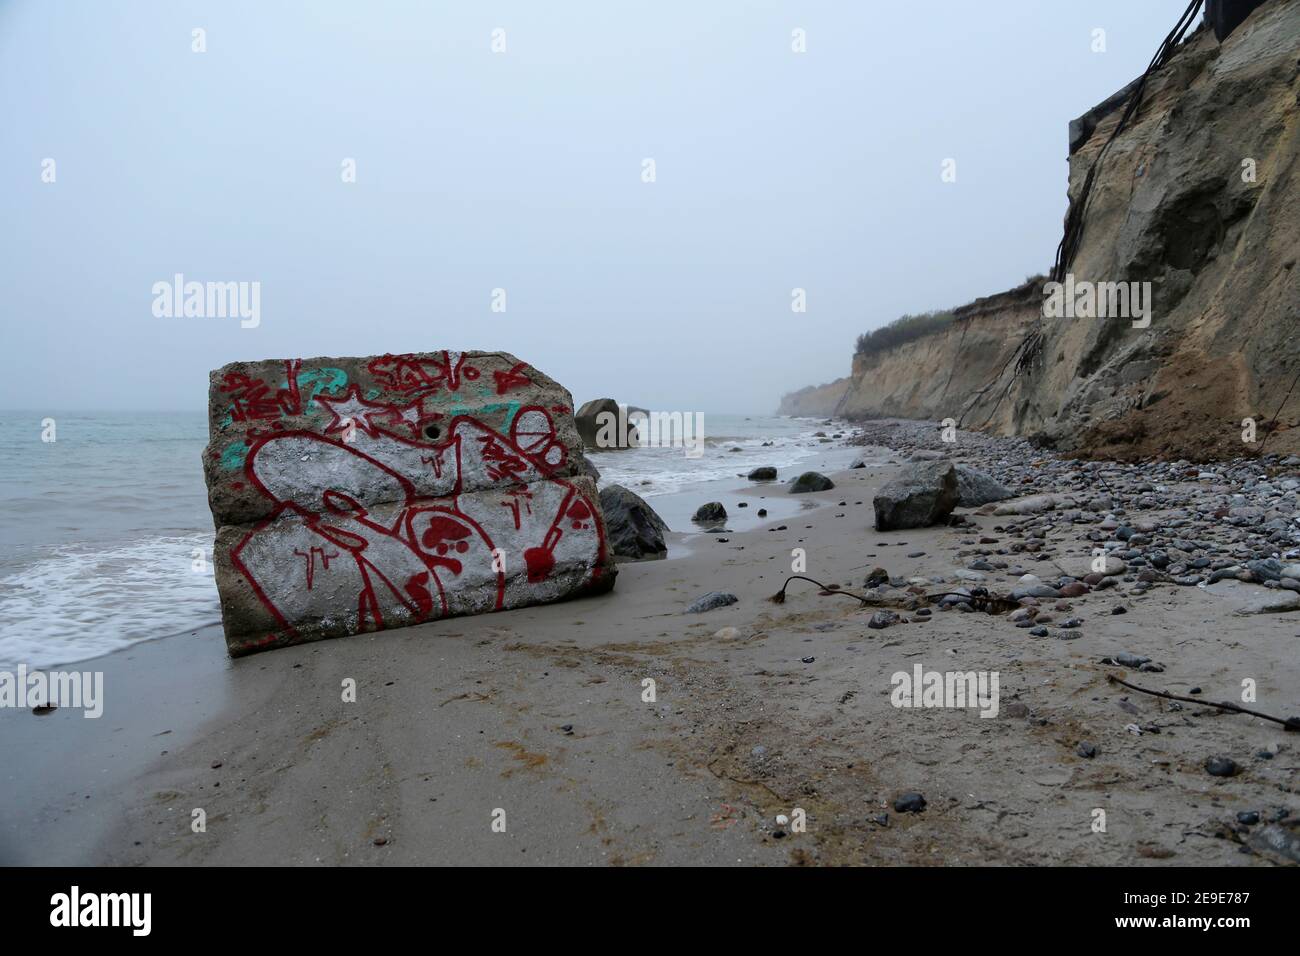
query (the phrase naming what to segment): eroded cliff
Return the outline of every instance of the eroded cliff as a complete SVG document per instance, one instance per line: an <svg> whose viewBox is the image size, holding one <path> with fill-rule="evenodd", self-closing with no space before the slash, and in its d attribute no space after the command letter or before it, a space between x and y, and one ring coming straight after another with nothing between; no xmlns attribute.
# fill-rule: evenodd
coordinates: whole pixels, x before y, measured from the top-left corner
<svg viewBox="0 0 1300 956"><path fill-rule="evenodd" d="M1298 177L1300 74L1300 0L1268 0L1220 44L1209 29L1200 27L1148 81L1140 109L1107 150L1088 199L1081 242L1068 270L1074 283L1150 283L1151 319L1045 316L1043 283L1032 282L955 310L957 320L941 331L870 357L856 356L847 389L833 411L851 417L952 418L1002 434L1034 435L1059 448L1106 457L1231 457L1257 450L1275 416L1279 424L1266 443L1269 451L1300 451L1300 386L1289 392L1300 370L1300 269L1300 183ZM1077 204L1086 175L1121 117L1122 98L1113 97L1072 125L1069 195ZM1257 423L1257 442L1242 442L1245 419Z"/></svg>

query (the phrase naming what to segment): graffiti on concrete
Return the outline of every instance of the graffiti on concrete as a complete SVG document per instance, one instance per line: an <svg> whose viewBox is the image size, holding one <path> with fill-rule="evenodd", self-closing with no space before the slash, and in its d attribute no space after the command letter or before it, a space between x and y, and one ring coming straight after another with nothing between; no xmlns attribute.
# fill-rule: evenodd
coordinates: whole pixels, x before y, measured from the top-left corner
<svg viewBox="0 0 1300 956"><path fill-rule="evenodd" d="M501 396L554 397L555 387L537 389L527 365L500 354L443 352L358 359L373 387L366 391L341 368L304 370L300 360L283 362L283 382L273 383L247 369L224 370L214 376L216 433L237 427L237 473L219 477L234 495L260 497L265 515L234 535L218 534L218 549L227 542L229 566L276 624L266 633L233 635L227 618L227 636L234 653L337 633L355 633L549 600L613 580L604 531L590 480L573 475L570 458L582 452L556 430L556 416L571 420L571 401L544 404L499 403ZM231 467L232 455L213 441L209 476ZM512 360L499 369L480 367L499 358Z"/></svg>

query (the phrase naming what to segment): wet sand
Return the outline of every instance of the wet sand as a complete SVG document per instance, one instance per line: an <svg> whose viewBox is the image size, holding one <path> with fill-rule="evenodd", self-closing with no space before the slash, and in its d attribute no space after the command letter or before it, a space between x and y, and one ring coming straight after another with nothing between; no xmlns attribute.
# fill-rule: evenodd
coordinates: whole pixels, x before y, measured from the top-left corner
<svg viewBox="0 0 1300 956"><path fill-rule="evenodd" d="M1085 623L1078 640L1034 639L1001 616L945 612L878 631L865 627L873 610L797 583L783 605L767 601L790 572L792 548L805 548L809 577L859 588L868 568L952 579L964 543L1006 520L969 512L980 530L941 527L883 534L873 531L871 497L901 459L881 452L873 467L834 473L836 489L782 500L784 517L719 536L675 533L673 559L621 565L616 589L600 597L306 645L229 661L216 631L171 637L78 666L105 671L105 716L87 721L77 712L0 712L7 762L0 780L0 862L39 864L921 864L1266 865L1222 833L1239 811L1297 807L1295 736L1256 718L1156 700L1108 687L1101 658L1126 649L1144 653L1167 669L1129 679L1180 694L1200 685L1207 699L1237 699L1242 676L1258 680L1261 711L1293 711L1300 680L1300 613L1237 617L1225 601L1198 588L1162 588L1131 597L1111 589L1071 602ZM894 708L890 676L920 663L928 670L998 670L1002 705L994 720L970 710ZM737 483L728 490L755 511L766 499L785 499L784 485ZM739 603L703 614L682 614L687 604L712 589L733 592ZM1244 769L1235 778L1210 777L1201 764L1211 754L1231 755ZM924 813L897 814L891 802L906 790L925 794ZM807 832L793 834L773 821L797 807L807 812ZM1054 570L1027 553L1019 562L1046 578ZM357 681L356 703L341 701L344 679ZM1096 743L1092 760L1075 753L1081 738ZM206 833L190 827L196 807L206 814ZM656 701L642 700L645 679L655 681ZM1106 833L1094 832L1097 808L1106 812ZM1159 726L1137 737L1128 724Z"/></svg>

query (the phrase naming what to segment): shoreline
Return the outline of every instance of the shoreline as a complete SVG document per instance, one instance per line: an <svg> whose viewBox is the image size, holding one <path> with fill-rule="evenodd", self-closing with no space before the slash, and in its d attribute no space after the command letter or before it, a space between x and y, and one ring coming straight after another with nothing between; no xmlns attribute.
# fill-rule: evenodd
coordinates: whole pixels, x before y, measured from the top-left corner
<svg viewBox="0 0 1300 956"><path fill-rule="evenodd" d="M982 535L1010 543L1007 527L1027 519L960 509L976 526L873 531L871 495L905 461L907 448L892 448L866 468L835 471L833 490L797 496L816 505L725 535L673 532L670 559L623 564L611 594L286 648L230 662L218 631L162 639L97 658L107 680L105 717L0 712L0 730L16 741L0 798L0 859L13 863L251 864L922 864L1256 865L1279 861L1253 851L1252 830L1233 824L1237 812L1295 815L1296 748L1275 724L1119 692L1105 683L1104 656L1139 651L1164 667L1129 679L1179 694L1201 685L1207 700L1228 698L1246 673L1258 682L1259 710L1287 713L1300 680L1295 613L1237 617L1228 599L1202 588L1161 585L1142 592L1124 582L1068 602L1083 627L1037 640L1002 616L946 611L876 631L865 626L873 610L796 584L780 606L766 600L789 574L792 549L805 548L809 577L861 591L864 569L879 564L899 579L959 582ZM966 710L893 708L889 675L917 666L1001 672L1001 711L991 721ZM1051 552L1016 551L1015 561L1045 579L1077 546L1050 531ZM750 502L784 498L785 474L776 485L725 483L693 504L737 493ZM681 614L689 602L714 589L735 593L738 603L701 614ZM1200 763L1221 752L1242 766L1234 778L1209 777ZM798 807L807 813L807 833L780 833L774 817ZM925 794L924 813L896 813L892 801L906 790ZM349 677L357 681L357 703L341 703L339 687ZM999 591L1016 580L1005 571L982 572ZM1108 811L1107 834L1092 831L1095 809ZM190 830L195 808L206 811L206 833ZM1093 759L1075 753L1085 737L1097 746ZM506 812L506 833L490 829L497 809ZM655 680L656 701L641 699L646 678Z"/></svg>

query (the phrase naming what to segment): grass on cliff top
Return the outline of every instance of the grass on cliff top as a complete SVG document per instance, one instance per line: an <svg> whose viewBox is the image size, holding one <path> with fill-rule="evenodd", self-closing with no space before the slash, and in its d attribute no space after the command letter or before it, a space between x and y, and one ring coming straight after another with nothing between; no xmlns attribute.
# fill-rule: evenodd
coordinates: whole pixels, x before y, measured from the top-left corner
<svg viewBox="0 0 1300 956"><path fill-rule="evenodd" d="M954 313L948 310L940 310L925 313L905 315L876 330L860 335L856 340L855 355L871 355L890 350L908 342L933 334L944 329L954 321Z"/></svg>

